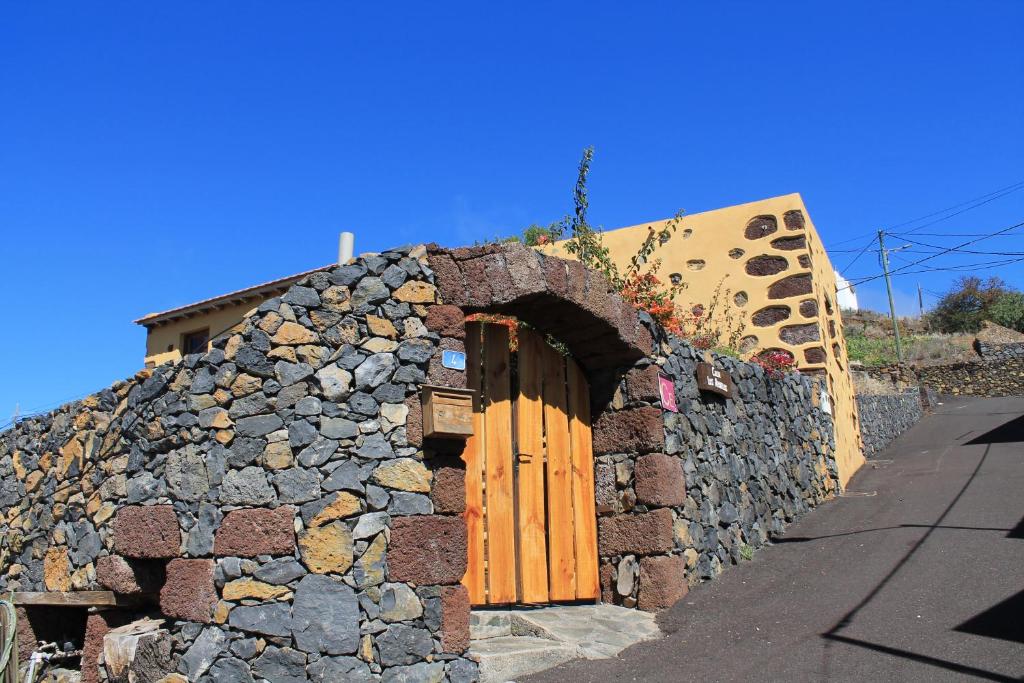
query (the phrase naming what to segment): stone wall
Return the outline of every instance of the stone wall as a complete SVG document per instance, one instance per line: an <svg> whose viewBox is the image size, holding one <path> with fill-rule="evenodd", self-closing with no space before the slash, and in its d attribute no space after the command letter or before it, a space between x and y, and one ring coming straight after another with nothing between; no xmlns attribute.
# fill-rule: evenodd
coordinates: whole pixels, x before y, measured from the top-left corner
<svg viewBox="0 0 1024 683"><path fill-rule="evenodd" d="M122 595L146 594L169 625L176 668L191 681L472 680L476 665L461 656L468 643L468 601L459 581L465 568L465 528L461 514L456 463L430 458L407 437L407 417L419 386L425 382L442 338L424 323L437 295L422 247L371 256L306 278L281 297L266 301L207 353L153 369L46 416L26 420L0 436L0 511L6 524L0 547L0 592L111 589ZM135 615L113 610L87 629L84 681L97 680L98 640L108 627ZM54 619L31 608L21 611L28 641Z"/></svg>
<svg viewBox="0 0 1024 683"><path fill-rule="evenodd" d="M901 393L883 394L857 394L857 401L861 424L861 434L865 455L870 455L881 451L903 433L919 421L923 414L920 388L911 388Z"/></svg>
<svg viewBox="0 0 1024 683"><path fill-rule="evenodd" d="M950 395L1001 396L1017 396L1024 395L1024 358L1010 358L1005 360L992 362L977 362L921 367L917 368L917 374L922 384L930 387L940 394Z"/></svg>
<svg viewBox="0 0 1024 683"><path fill-rule="evenodd" d="M1015 359L1024 359L1024 342L1008 343L996 343L985 341L981 339L976 339L974 343L974 348L982 359L987 362L997 362Z"/></svg>
<svg viewBox="0 0 1024 683"><path fill-rule="evenodd" d="M731 374L736 394L728 399L698 391L694 373L703 355L682 341L662 337L659 351L627 372L616 387L611 403L593 425L603 600L649 610L664 609L686 594L688 586L716 577L723 569L747 558L798 516L837 493L838 487L832 419L817 406L818 381L797 373L773 380L759 366L716 355L715 365ZM667 375L674 383L678 413L660 410L658 374Z"/></svg>
<svg viewBox="0 0 1024 683"><path fill-rule="evenodd" d="M459 443L424 441L418 391L423 384L465 386L464 373L442 367L441 350L464 350L465 314L483 310L515 315L567 344L591 383L602 586L605 600L647 609L665 608L695 583L746 557L793 518L837 491L832 420L816 407L818 384L806 375L769 379L759 367L723 357L715 361L735 379L737 395L731 400L698 393L694 376L698 353L663 332L619 297L601 275L517 245L463 249L403 248L312 274L275 299L265 302L207 352L152 369L48 415L23 421L0 436L0 512L6 524L0 546L0 591L108 590L143 601L139 609L109 610L83 620L86 652L83 679L94 682L102 634L144 612L165 618L172 643L171 664L191 681L474 680L477 667L467 658L469 599L459 581L466 569L465 482ZM51 615L33 608L22 612L27 644L54 622ZM680 413L661 411L658 372L673 380Z"/></svg>

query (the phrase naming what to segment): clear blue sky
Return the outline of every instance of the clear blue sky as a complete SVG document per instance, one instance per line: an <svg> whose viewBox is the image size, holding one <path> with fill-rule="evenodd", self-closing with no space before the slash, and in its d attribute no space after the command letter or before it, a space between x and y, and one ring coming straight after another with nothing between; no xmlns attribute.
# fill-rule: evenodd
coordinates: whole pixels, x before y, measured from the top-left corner
<svg viewBox="0 0 1024 683"><path fill-rule="evenodd" d="M761 2L633 4L613 3L125 3L6 3L0 13L0 227L4 242L0 285L5 296L0 344L0 420L95 391L141 367L145 331L129 322L141 315L328 263L335 258L338 230L355 230L359 252L410 242L469 243L556 219L568 210L580 150L591 143L597 150L590 184L593 222L612 227L800 191L827 246L859 249L869 233L1024 180L1024 1L966 0L958 2L765 3ZM984 232L1024 221L1024 190L921 231ZM946 289L951 273L926 273L896 280L901 311L914 312L918 278L931 291ZM980 244L980 248L1024 251L1021 231ZM860 288L862 305L881 307L884 292L875 281ZM878 272L870 252L845 274L860 277ZM1024 285L1024 269L1018 263L995 271L1018 287ZM937 265L991 260L964 256L932 260ZM856 254L836 252L837 267Z"/></svg>

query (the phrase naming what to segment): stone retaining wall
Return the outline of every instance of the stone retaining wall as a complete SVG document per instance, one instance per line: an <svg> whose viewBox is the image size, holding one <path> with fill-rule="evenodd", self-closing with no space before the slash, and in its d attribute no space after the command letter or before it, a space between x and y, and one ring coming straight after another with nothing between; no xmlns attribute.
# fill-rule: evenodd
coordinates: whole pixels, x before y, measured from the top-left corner
<svg viewBox="0 0 1024 683"><path fill-rule="evenodd" d="M465 314L479 310L514 314L568 345L591 383L602 586L605 600L648 609L667 607L692 583L713 577L837 489L831 419L816 407L817 384L805 375L770 380L759 367L723 357L716 360L736 381L735 401L698 393L694 376L697 352L669 337L614 293L606 280L577 263L540 255L524 246L491 246L465 249L403 248L310 275L281 296L264 303L208 351L154 369L0 434L0 510L5 526L0 546L0 591L111 590L125 596L150 596L150 608L105 611L85 619L84 681L99 679L95 665L104 633L146 611L167 620L174 667L190 681L471 681L477 666L467 658L469 602L459 581L466 569L465 482L458 443L424 441L418 391L423 384L465 386L465 374L442 367L441 350L464 350ZM22 611L23 643L31 643L55 620L32 608ZM680 413L661 411L658 371L673 381Z"/></svg>
<svg viewBox="0 0 1024 683"><path fill-rule="evenodd" d="M594 425L602 593L604 601L654 610L669 607L693 584L716 577L724 568L744 560L801 514L838 492L832 419L817 406L818 380L797 373L770 379L759 366L716 355L715 365L731 374L737 395L729 399L698 391L694 373L703 356L683 341L661 337L659 352L629 371L617 386L608 411ZM664 374L673 382L678 413L661 410L657 375Z"/></svg>
<svg viewBox="0 0 1024 683"><path fill-rule="evenodd" d="M0 591L112 589L122 594L153 593L156 608L169 623L177 669L192 681L211 681L468 680L475 679L475 664L462 656L468 644L468 599L459 582L465 568L465 534L456 462L430 458L407 437L407 417L418 389L429 377L442 337L426 326L427 309L438 301L424 250L406 248L366 258L304 279L283 296L265 302L236 329L214 342L212 351L153 369L46 416L24 421L0 436L0 511L6 525L0 547ZM109 626L133 615L112 611L89 623L83 679L97 681L98 640ZM29 649L32 628L44 629L49 618L21 610Z"/></svg>
<svg viewBox="0 0 1024 683"><path fill-rule="evenodd" d="M857 394L857 401L860 418L860 429L865 456L871 455L882 450L921 419L923 413L920 388L913 388L897 394Z"/></svg>
<svg viewBox="0 0 1024 683"><path fill-rule="evenodd" d="M950 395L1001 396L1017 396L1024 395L1024 358L1011 358L1003 361L962 363L947 365L921 367L917 368L917 374L922 384L930 387L940 394Z"/></svg>
<svg viewBox="0 0 1024 683"><path fill-rule="evenodd" d="M989 362L997 362L1015 359L1024 359L1024 342L1010 343L997 343L987 342L977 338L974 343L974 348L984 361Z"/></svg>

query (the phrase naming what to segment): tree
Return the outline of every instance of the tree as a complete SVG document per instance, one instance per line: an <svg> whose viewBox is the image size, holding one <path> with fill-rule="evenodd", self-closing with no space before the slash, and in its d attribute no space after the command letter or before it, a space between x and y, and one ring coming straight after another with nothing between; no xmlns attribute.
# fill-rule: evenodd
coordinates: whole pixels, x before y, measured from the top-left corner
<svg viewBox="0 0 1024 683"><path fill-rule="evenodd" d="M950 333L976 332L980 329L982 321L992 317L991 309L1002 296L1015 293L1001 278L993 277L985 281L976 276L960 277L950 290L940 300L930 315L932 326L941 332Z"/></svg>
<svg viewBox="0 0 1024 683"><path fill-rule="evenodd" d="M1016 291L1011 291L1003 294L993 303L988 312L989 319L999 325L1019 331L1024 333L1024 293Z"/></svg>

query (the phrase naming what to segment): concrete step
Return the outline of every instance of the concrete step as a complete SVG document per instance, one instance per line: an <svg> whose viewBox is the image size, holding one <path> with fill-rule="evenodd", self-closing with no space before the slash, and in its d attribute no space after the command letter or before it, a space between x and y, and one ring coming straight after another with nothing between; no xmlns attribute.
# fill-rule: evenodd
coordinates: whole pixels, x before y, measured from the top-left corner
<svg viewBox="0 0 1024 683"><path fill-rule="evenodd" d="M472 640L479 640L512 635L512 617L509 609L500 610L472 610L470 620L470 636Z"/></svg>
<svg viewBox="0 0 1024 683"><path fill-rule="evenodd" d="M652 614L610 605L559 605L543 607L527 607L493 610L474 610L471 616L471 656L479 661L481 666L481 683L505 683L518 677L542 671L574 658L598 659L615 657L624 649L639 642L656 638L662 635Z"/></svg>
<svg viewBox="0 0 1024 683"><path fill-rule="evenodd" d="M576 658L577 652L575 646L546 639L527 636L499 636L472 642L469 655L478 661L480 666L480 683L506 683L527 675L540 672Z"/></svg>

